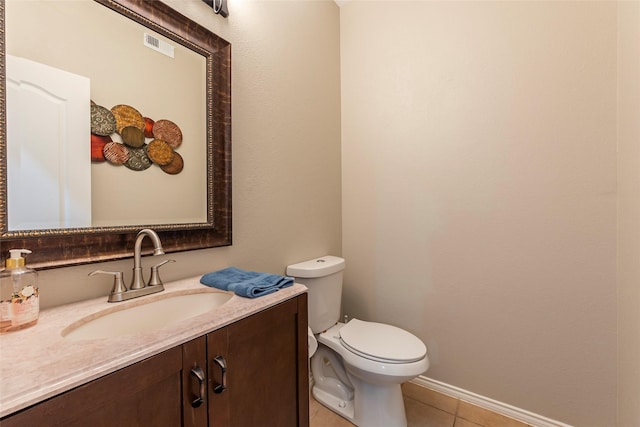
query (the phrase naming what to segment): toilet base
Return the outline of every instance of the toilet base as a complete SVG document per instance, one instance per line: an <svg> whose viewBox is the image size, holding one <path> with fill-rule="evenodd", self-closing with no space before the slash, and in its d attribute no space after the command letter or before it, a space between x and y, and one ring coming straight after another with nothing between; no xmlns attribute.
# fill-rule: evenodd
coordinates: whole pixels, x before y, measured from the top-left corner
<svg viewBox="0 0 640 427"><path fill-rule="evenodd" d="M354 399L349 401L341 399L317 387L313 387L312 394L316 401L359 427L407 427L404 404L400 385L388 387L381 387L377 386L363 390L356 389ZM366 393L366 397L360 393Z"/></svg>
<svg viewBox="0 0 640 427"><path fill-rule="evenodd" d="M348 401L342 400L322 390L317 387L313 387L312 394L315 399L324 406L341 416L353 422L354 414L354 405L353 401Z"/></svg>
<svg viewBox="0 0 640 427"><path fill-rule="evenodd" d="M355 391L354 396L354 416L353 423L360 427L406 427L407 423L403 396L400 384L389 384L385 385L373 384L363 381L353 375L349 375L351 381L354 386Z"/></svg>

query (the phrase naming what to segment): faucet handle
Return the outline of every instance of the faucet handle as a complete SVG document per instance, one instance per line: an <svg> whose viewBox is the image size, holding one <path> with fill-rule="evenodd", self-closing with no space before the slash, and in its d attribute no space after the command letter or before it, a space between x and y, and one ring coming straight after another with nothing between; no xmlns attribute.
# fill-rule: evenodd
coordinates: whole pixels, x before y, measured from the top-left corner
<svg viewBox="0 0 640 427"><path fill-rule="evenodd" d="M171 262L175 262L176 261L172 259L168 259L166 260L161 262L151 267L151 276L147 286L152 286L163 285L163 283L159 275L159 268L164 265Z"/></svg>
<svg viewBox="0 0 640 427"><path fill-rule="evenodd" d="M114 297L115 295L124 293L128 290L124 284L123 273L119 271L115 272L111 271L96 270L89 273L88 276L92 276L98 274L108 274L114 276L114 280L113 287L110 293L109 300L110 302Z"/></svg>

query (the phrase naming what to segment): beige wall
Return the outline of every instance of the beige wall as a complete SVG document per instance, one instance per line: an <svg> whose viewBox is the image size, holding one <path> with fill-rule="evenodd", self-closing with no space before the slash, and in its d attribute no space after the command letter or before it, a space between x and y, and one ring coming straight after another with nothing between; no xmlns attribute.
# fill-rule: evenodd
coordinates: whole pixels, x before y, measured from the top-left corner
<svg viewBox="0 0 640 427"><path fill-rule="evenodd" d="M576 426L615 426L616 408L616 3L602 2L400 2L353 1L341 6L342 134L343 168L343 253L347 261L344 308L347 315L395 324L414 332L428 344L432 365L426 376Z"/></svg>
<svg viewBox="0 0 640 427"><path fill-rule="evenodd" d="M231 265L243 268L283 274L287 264L331 253L341 254L340 155L339 11L333 1L292 2L234 1L229 4L229 20L216 15L200 0L167 2L179 11L232 43L233 209L233 246L229 247L171 254L162 258L142 258L145 268L164 258L177 259L176 263L163 267L163 279L168 280L196 275ZM41 298L45 307L92 296L107 295L111 284L109 278L87 277L87 273L95 269L124 270L126 281L130 278L132 264L130 260L51 270L40 272Z"/></svg>
<svg viewBox="0 0 640 427"><path fill-rule="evenodd" d="M618 426L640 426L640 420L640 118L640 50L638 46L640 39L640 2L620 2L618 8L618 145L618 316Z"/></svg>

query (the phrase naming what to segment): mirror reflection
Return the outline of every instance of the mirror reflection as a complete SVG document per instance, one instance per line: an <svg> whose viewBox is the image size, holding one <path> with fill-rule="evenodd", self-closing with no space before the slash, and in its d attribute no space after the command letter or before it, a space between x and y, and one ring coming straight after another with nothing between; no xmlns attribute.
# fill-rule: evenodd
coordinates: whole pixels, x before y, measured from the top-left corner
<svg viewBox="0 0 640 427"><path fill-rule="evenodd" d="M120 0L0 0L0 55L6 67L0 67L0 242L3 247L38 247L29 258L33 268L48 268L126 258L140 228L153 228L160 234L166 253L230 245L232 241L231 178L231 44L160 1ZM42 75L56 79L58 83L41 82ZM125 149L136 158L124 158ZM23 201L22 213L13 213ZM177 166L173 162L178 155L182 161ZM40 215L46 208L54 214Z"/></svg>
<svg viewBox="0 0 640 427"><path fill-rule="evenodd" d="M98 3L91 1L30 1L8 0L5 4L6 63L8 231L85 227L100 227L154 224L180 224L203 223L207 222L207 200L206 57ZM170 123L180 135L180 140L163 141L170 138L154 129L154 123ZM112 129L99 129L102 124L115 120L119 123ZM169 167L172 160L180 161L182 165Z"/></svg>

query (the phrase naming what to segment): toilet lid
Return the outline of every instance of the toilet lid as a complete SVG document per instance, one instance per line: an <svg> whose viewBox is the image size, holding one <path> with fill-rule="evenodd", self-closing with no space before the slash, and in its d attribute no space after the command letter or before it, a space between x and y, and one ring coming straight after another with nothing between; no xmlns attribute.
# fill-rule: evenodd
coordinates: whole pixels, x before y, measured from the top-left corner
<svg viewBox="0 0 640 427"><path fill-rule="evenodd" d="M349 350L366 358L374 360L392 363L406 363L418 361L424 358L426 354L426 347L422 341L412 334L402 329L390 325L353 319L340 329L340 339Z"/></svg>

